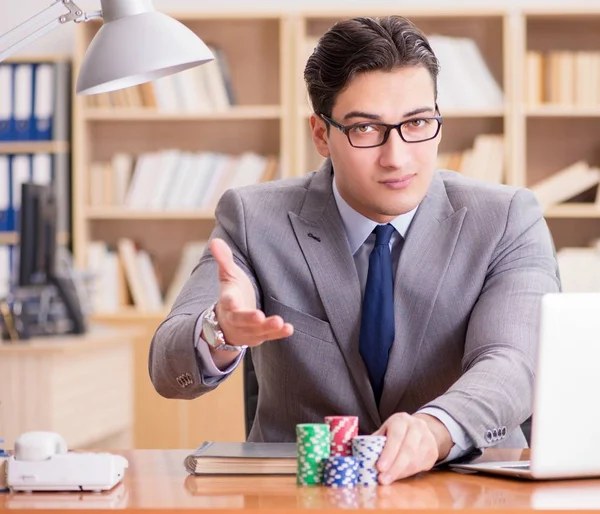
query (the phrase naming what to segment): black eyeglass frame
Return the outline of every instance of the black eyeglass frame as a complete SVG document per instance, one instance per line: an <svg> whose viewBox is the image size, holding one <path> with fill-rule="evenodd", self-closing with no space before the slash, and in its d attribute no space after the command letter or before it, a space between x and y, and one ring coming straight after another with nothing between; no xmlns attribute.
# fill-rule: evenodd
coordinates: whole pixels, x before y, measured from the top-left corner
<svg viewBox="0 0 600 514"><path fill-rule="evenodd" d="M350 125L343 125L339 123L322 113L318 115L327 123L336 128L345 134L350 145L355 148L373 148L385 145L389 137L391 130L396 128L402 140L407 143L420 143L435 139L439 133L440 130L443 123L443 119L442 115L422 117L415 117L396 124L387 124L379 122L368 122L370 121L361 122ZM375 145L363 146L357 146L353 144L350 138L349 130L362 125L373 125L386 127L386 131L381 143ZM402 133L401 128L403 125L420 119L425 120L435 120L439 123L437 129L434 135L426 139L415 141L409 141L405 139ZM437 112L440 112L436 104L435 108Z"/></svg>

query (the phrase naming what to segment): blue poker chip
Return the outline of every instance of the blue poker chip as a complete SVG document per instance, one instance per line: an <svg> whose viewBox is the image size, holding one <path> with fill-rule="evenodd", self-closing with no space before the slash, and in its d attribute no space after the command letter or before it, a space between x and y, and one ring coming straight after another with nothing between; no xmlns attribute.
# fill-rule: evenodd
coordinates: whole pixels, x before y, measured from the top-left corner
<svg viewBox="0 0 600 514"><path fill-rule="evenodd" d="M323 485L334 488L341 487L353 487L357 484L359 469L358 463L354 457L346 456L335 456L333 457L329 457L325 462L323 477Z"/></svg>

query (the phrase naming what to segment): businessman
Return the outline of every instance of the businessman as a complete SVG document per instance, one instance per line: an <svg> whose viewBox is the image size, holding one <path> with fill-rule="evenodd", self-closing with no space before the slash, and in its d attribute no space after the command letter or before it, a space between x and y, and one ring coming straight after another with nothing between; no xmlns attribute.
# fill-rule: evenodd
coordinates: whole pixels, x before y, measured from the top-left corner
<svg viewBox="0 0 600 514"><path fill-rule="evenodd" d="M305 79L314 112L309 120L314 146L327 159L320 170L298 178L227 191L219 202L209 248L187 282L169 314L153 336L149 359L150 375L157 392L166 397L192 399L213 390L235 368L246 351L251 351L259 385L258 408L249 438L253 441L294 441L296 423L321 421L326 414L359 415L361 434L386 434L388 439L378 464L383 485L457 458L479 447L527 445L519 426L530 415L541 295L560 290L552 242L539 205L530 191L472 180L451 171L435 171L436 154L442 135L442 117L436 105L438 62L424 35L404 17L359 18L337 23L323 36L305 68Z"/></svg>

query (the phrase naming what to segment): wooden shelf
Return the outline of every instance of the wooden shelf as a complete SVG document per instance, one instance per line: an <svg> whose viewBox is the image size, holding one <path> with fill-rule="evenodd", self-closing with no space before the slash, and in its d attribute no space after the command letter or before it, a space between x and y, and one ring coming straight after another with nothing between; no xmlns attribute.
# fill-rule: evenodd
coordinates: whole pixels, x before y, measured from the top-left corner
<svg viewBox="0 0 600 514"><path fill-rule="evenodd" d="M146 220L150 221L161 220L215 220L214 213L198 211L176 211L154 210L138 210L118 208L104 207L102 208L89 208L86 217L91 220Z"/></svg>
<svg viewBox="0 0 600 514"><path fill-rule="evenodd" d="M600 105L587 107L579 106L547 105L540 105L542 106L529 107L525 109L525 114L529 117L600 117Z"/></svg>
<svg viewBox="0 0 600 514"><path fill-rule="evenodd" d="M70 150L70 146L69 142L63 141L24 141L20 142L13 141L9 142L0 142L0 154L27 154L50 153L68 153Z"/></svg>
<svg viewBox="0 0 600 514"><path fill-rule="evenodd" d="M28 63L32 62L39 63L55 63L69 61L71 60L71 56L67 54L36 54L20 53L17 55L6 58L5 62L12 63Z"/></svg>
<svg viewBox="0 0 600 514"><path fill-rule="evenodd" d="M151 321L159 321L163 319L167 316L168 310L156 312L142 312L136 309L132 306L125 306L120 309L119 312L109 313L93 313L90 317L93 322L98 323L124 322Z"/></svg>
<svg viewBox="0 0 600 514"><path fill-rule="evenodd" d="M504 117L506 113L504 109L469 110L442 110L442 116L445 118L499 118ZM304 106L300 108L303 118L307 118L311 116L313 112L311 108Z"/></svg>
<svg viewBox="0 0 600 514"><path fill-rule="evenodd" d="M237 106L227 110L203 113L199 112L163 112L151 109L128 108L118 109L108 109L86 108L84 112L85 119L92 121L185 121L226 120L279 119L282 114L282 107L275 105L266 105L262 106Z"/></svg>
<svg viewBox="0 0 600 514"><path fill-rule="evenodd" d="M594 203L567 203L550 207L545 212L545 218L561 218L584 219L600 219L600 208L596 207Z"/></svg>
<svg viewBox="0 0 600 514"><path fill-rule="evenodd" d="M18 232L0 232L0 245L13 245L18 244ZM57 236L57 243L60 245L65 245L69 243L70 238L68 233L62 233Z"/></svg>

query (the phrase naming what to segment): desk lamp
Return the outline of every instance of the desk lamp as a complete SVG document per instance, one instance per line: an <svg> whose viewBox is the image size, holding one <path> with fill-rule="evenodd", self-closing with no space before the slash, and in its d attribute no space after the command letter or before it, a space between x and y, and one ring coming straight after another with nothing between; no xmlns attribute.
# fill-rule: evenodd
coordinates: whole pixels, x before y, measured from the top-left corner
<svg viewBox="0 0 600 514"><path fill-rule="evenodd" d="M86 13L71 0L56 0L47 8L0 37L0 61L57 27L72 21L79 23L102 18L104 23L92 41L85 55L76 83L76 93L84 95L98 94L133 86L179 72L215 59L213 54L200 38L180 22L154 9L153 0L100 0L101 11Z"/></svg>

